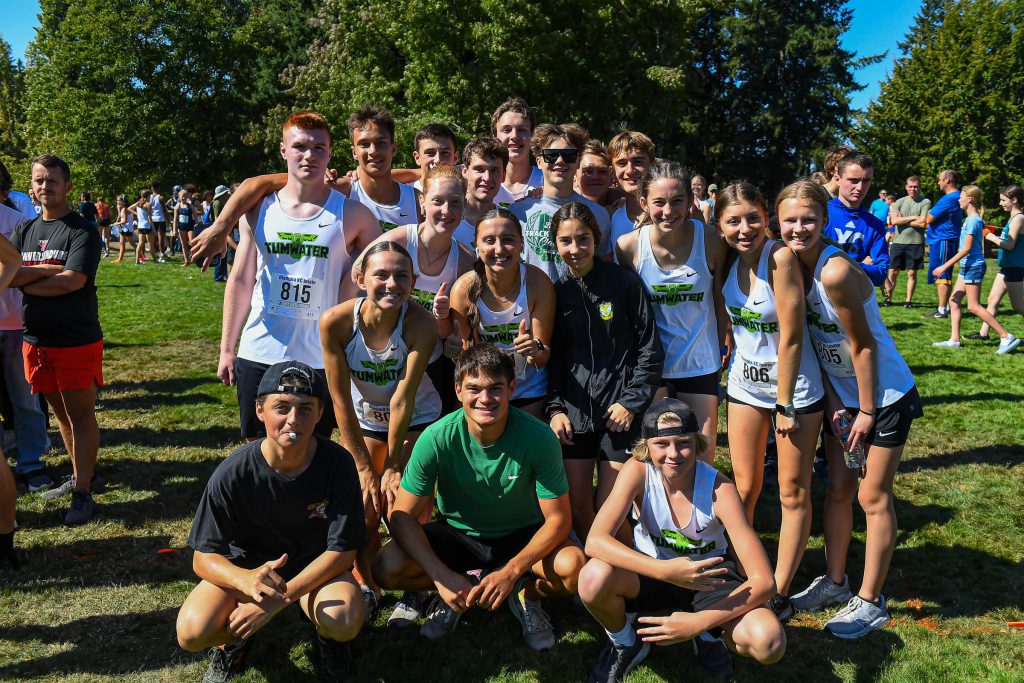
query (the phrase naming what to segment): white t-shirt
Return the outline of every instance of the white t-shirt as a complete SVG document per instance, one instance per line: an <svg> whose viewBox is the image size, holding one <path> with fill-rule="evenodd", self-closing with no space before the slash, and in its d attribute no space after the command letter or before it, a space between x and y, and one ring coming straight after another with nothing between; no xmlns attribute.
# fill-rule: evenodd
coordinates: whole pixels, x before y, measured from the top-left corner
<svg viewBox="0 0 1024 683"><path fill-rule="evenodd" d="M22 292L18 289L9 287L0 294L0 331L21 330L24 326L22 315ZM12 209L0 203L0 234L9 239L17 227L28 219L22 212ZM33 214L32 219L36 218Z"/></svg>

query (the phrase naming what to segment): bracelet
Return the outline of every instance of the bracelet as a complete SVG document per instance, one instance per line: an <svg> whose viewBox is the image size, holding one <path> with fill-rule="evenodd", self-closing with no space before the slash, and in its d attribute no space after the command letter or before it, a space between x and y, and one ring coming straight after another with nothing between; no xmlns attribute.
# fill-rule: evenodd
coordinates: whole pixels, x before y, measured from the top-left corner
<svg viewBox="0 0 1024 683"><path fill-rule="evenodd" d="M859 413L865 414L869 416L874 417L875 413L871 411L867 411L865 410L859 409Z"/></svg>
<svg viewBox="0 0 1024 683"><path fill-rule="evenodd" d="M542 341L538 338L534 338L533 342L534 341L538 349L538 352L543 353L545 350L545 346Z"/></svg>

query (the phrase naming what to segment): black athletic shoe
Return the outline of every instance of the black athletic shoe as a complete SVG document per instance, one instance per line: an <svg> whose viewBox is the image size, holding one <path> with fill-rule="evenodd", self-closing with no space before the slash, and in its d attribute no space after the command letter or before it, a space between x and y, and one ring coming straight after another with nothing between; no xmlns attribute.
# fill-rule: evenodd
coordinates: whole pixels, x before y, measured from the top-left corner
<svg viewBox="0 0 1024 683"><path fill-rule="evenodd" d="M903 308L909 310L913 308L913 307L912 303L908 302L906 302L903 304Z"/></svg>
<svg viewBox="0 0 1024 683"><path fill-rule="evenodd" d="M20 564L15 553L13 545L13 540L14 532L6 534L0 534L0 571L7 569L16 570L20 568Z"/></svg>
<svg viewBox="0 0 1024 683"><path fill-rule="evenodd" d="M611 644L602 653L595 668L591 672L588 683L618 683L623 680L633 668L647 657L650 651L650 644L641 640L638 635L633 645L629 646L622 646Z"/></svg>
<svg viewBox="0 0 1024 683"><path fill-rule="evenodd" d="M321 654L321 680L325 683L338 683L346 680L350 672L352 660L351 649L349 643L340 642L325 638L318 633L317 637Z"/></svg>
<svg viewBox="0 0 1024 683"><path fill-rule="evenodd" d="M26 490L31 493L39 491L44 491L52 487L55 484L45 467L33 471L21 474L20 477L25 486Z"/></svg>
<svg viewBox="0 0 1024 683"><path fill-rule="evenodd" d="M694 650L700 665L708 676L718 679L727 679L733 676L733 666L732 657L725 644L721 639L705 640L699 635L693 639Z"/></svg>
<svg viewBox="0 0 1024 683"><path fill-rule="evenodd" d="M244 657L253 639L251 638L236 643L210 649L210 662L201 683L225 683L244 670Z"/></svg>
<svg viewBox="0 0 1024 683"><path fill-rule="evenodd" d="M979 340L986 341L990 340L989 334L983 335L979 332L968 335L964 335L963 338L969 340Z"/></svg>
<svg viewBox="0 0 1024 683"><path fill-rule="evenodd" d="M948 311L944 313L939 311L940 310L936 309L930 313L922 315L921 318L926 319L945 319L949 317Z"/></svg>
<svg viewBox="0 0 1024 683"><path fill-rule="evenodd" d="M887 307L891 306L891 299L887 298L884 298L881 304L882 307Z"/></svg>
<svg viewBox="0 0 1024 683"><path fill-rule="evenodd" d="M790 600L787 596L777 595L770 599L766 605L776 616L780 622L787 622L793 615L794 611Z"/></svg>

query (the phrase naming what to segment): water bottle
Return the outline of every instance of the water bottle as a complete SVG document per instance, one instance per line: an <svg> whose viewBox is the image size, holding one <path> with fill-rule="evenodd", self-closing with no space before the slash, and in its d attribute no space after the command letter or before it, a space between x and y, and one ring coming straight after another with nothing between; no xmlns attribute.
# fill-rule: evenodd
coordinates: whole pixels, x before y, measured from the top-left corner
<svg viewBox="0 0 1024 683"><path fill-rule="evenodd" d="M843 446L843 455L846 466L851 469L861 469L865 462L865 456L863 445L859 444L852 451L847 447L852 421L850 414L846 409L841 409L838 413L838 422L840 433L839 438Z"/></svg>

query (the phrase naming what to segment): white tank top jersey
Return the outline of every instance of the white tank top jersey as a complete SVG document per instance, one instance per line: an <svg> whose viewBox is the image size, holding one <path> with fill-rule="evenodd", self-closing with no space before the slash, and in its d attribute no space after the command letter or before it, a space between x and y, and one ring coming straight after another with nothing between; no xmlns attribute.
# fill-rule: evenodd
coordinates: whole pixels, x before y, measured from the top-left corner
<svg viewBox="0 0 1024 683"><path fill-rule="evenodd" d="M121 219L124 223L125 227L128 231L131 231L135 224L135 217L134 213L127 210L127 207L120 209Z"/></svg>
<svg viewBox="0 0 1024 683"><path fill-rule="evenodd" d="M633 220L629 219L627 210L625 206L620 206L612 216L611 221L610 239L613 249L613 254L617 263L617 255L614 248L620 237L632 231L637 227Z"/></svg>
<svg viewBox="0 0 1024 683"><path fill-rule="evenodd" d="M658 264L653 253L650 238L651 224L639 228L637 273L643 281L651 298L659 332L665 351L663 378L671 379L701 376L716 372L721 369L716 317L712 293L713 278L707 264L704 240L704 224L693 220L694 230L691 252L685 264L671 271L664 270Z"/></svg>
<svg viewBox="0 0 1024 683"><path fill-rule="evenodd" d="M137 223L140 230L148 230L152 229L150 215L145 208L140 206L136 208Z"/></svg>
<svg viewBox="0 0 1024 683"><path fill-rule="evenodd" d="M829 298L821 281L821 271L830 257L844 253L839 248L829 245L824 248L815 267L810 288L807 295L807 318L809 334L820 366L826 372L843 405L852 408L859 408L859 396L849 339ZM877 373L876 408L891 406L914 387L914 378L908 366L898 351L892 338L882 320L873 289L863 303L870 334L877 343Z"/></svg>
<svg viewBox="0 0 1024 683"><path fill-rule="evenodd" d="M159 195L154 193L151 197L150 200L152 219L155 222L165 222L166 220L163 203L163 198Z"/></svg>
<svg viewBox="0 0 1024 683"><path fill-rule="evenodd" d="M377 219L383 232L386 232L396 227L417 221L418 217L417 211L416 190L410 185L398 184L400 191L400 197L397 205L387 205L379 204L370 198L362 188L360 180L352 181L349 198L366 206Z"/></svg>
<svg viewBox="0 0 1024 683"><path fill-rule="evenodd" d="M696 465L691 517L682 528L676 526L670 505L660 473L652 462L647 462L643 498L639 516L639 522L634 529L634 546L637 551L654 558L664 560L685 557L696 559L706 559L725 555L728 547L724 524L716 517L713 504L713 494L717 471L714 467L696 458Z"/></svg>
<svg viewBox="0 0 1024 683"><path fill-rule="evenodd" d="M520 191L513 193L504 183L500 186L494 200L495 204L500 207L507 208L513 203L525 197L532 191L539 188L543 188L543 173L538 167L532 166L529 178L525 186Z"/></svg>
<svg viewBox="0 0 1024 683"><path fill-rule="evenodd" d="M321 211L309 218L295 218L282 211L276 192L263 199L252 235L257 249L256 279L249 316L241 335L238 356L258 363L273 364L285 359L299 360L316 369L324 368L319 327L320 313L339 303L339 290L343 278L348 278L353 261L347 250L344 222L345 208L348 202L342 194L332 190Z"/></svg>
<svg viewBox="0 0 1024 683"><path fill-rule="evenodd" d="M356 301L353 313L353 335L345 350L351 382L351 393L356 415L362 429L387 432L390 420L390 401L396 391L399 378L404 374L410 350L402 337L405 316L409 302L404 306L395 329L384 348L377 351L368 347L359 326L359 311L367 298L363 297ZM439 418L441 407L440 396L425 372L415 394L410 427L425 425Z"/></svg>
<svg viewBox="0 0 1024 683"><path fill-rule="evenodd" d="M740 290L737 274L740 258L735 259L724 284L723 291L726 306L732 325L735 346L730 365L727 386L729 396L746 403L765 408L773 408L777 401L778 375L778 355L780 332L775 296L768 279L768 264L775 242L768 239L762 249L756 271L756 279L751 283L749 296ZM817 361L805 326L801 327L803 338L800 362L793 398L794 407L802 408L813 404L825 395Z"/></svg>
<svg viewBox="0 0 1024 683"><path fill-rule="evenodd" d="M511 353L516 362L517 385L511 399L537 398L547 395L547 368L540 368L525 362L525 357L514 353L513 341L518 335L520 322L526 320L527 330L531 329L531 321L526 283L526 264L520 264L521 288L514 304L504 311L495 312L488 308L482 299L477 300L480 320L478 330L481 341L489 342Z"/></svg>
<svg viewBox="0 0 1024 683"><path fill-rule="evenodd" d="M411 295L411 299L419 304L429 312L433 314L433 303L438 291L443 283L448 283L450 292L451 287L458 278L459 246L458 242L453 238L447 259L438 275L428 275L423 272L418 263L418 252L419 238L417 225L405 226L407 231L407 241L406 248L412 259L416 283ZM430 362L437 360L443 351L443 342L439 339L431 356Z"/></svg>

